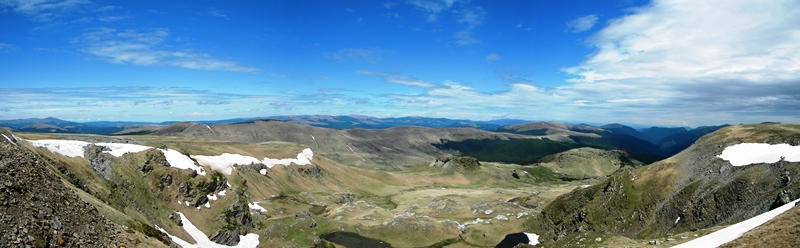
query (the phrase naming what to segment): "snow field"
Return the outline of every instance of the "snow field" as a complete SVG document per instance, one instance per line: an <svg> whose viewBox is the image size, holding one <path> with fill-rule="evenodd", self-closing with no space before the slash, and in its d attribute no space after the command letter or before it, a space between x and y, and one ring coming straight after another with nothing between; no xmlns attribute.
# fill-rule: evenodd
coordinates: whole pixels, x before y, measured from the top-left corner
<svg viewBox="0 0 800 248"><path fill-rule="evenodd" d="M174 236L168 233L162 228L155 226L158 230L168 235L171 240L178 245L184 248L242 248L257 247L259 243L258 235L253 233L249 233L246 235L239 235L240 241L236 246L229 246L216 243L212 241L200 230L189 221L182 213L178 212L182 222L184 230L195 240L195 244L190 243L176 236Z"/></svg>
<svg viewBox="0 0 800 248"><path fill-rule="evenodd" d="M800 162L800 146L792 146L788 144L746 143L742 143L740 144L732 145L725 148L717 157L730 162L734 166L742 166L761 163L773 163L778 162L782 158L787 161L792 162Z"/></svg>

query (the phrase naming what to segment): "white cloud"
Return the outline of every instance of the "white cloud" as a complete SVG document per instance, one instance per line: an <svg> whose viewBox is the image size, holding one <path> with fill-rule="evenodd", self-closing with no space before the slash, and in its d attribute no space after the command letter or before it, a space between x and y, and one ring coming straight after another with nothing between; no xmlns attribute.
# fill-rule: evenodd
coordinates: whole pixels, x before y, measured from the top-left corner
<svg viewBox="0 0 800 248"><path fill-rule="evenodd" d="M143 32L135 30L118 31L110 28L102 28L84 35L76 41L86 46L85 51L90 54L107 60L114 63L140 65L163 65L179 67L188 69L253 73L261 71L256 68L244 66L232 61L218 59L206 54L188 51L172 50L161 48L170 34L167 29L156 29L149 32Z"/></svg>
<svg viewBox="0 0 800 248"><path fill-rule="evenodd" d="M216 8L209 8L207 12L208 15L213 17L226 18L228 17L228 11Z"/></svg>
<svg viewBox="0 0 800 248"><path fill-rule="evenodd" d="M99 21L106 22L115 22L123 20L130 18L129 16L114 16L111 15L107 16L102 16L98 18Z"/></svg>
<svg viewBox="0 0 800 248"><path fill-rule="evenodd" d="M0 43L0 51L15 50L16 48L15 46L7 43Z"/></svg>
<svg viewBox="0 0 800 248"><path fill-rule="evenodd" d="M383 72L365 71L357 71L357 73L364 75L374 75L381 76L384 81L391 83L428 88L437 86L434 84L429 82L423 81L413 77L405 75L388 73Z"/></svg>
<svg viewBox="0 0 800 248"><path fill-rule="evenodd" d="M453 15L454 21L465 25L465 27L454 33L453 36L454 42L459 45L471 45L481 43L481 40L475 37L474 33L474 29L483 23L486 15L485 10L481 7L467 5L469 1L451 0L408 0L408 4L412 5L423 11L426 21L431 22L437 22L439 19L439 15L446 12ZM459 6L455 5L460 2Z"/></svg>
<svg viewBox="0 0 800 248"><path fill-rule="evenodd" d="M716 2L674 1L657 0L646 6L634 9L627 15L614 20L587 41L597 50L576 66L563 69L571 77L568 84L551 88L540 88L528 83L511 85L505 91L484 91L453 83L440 87L433 87L421 95L394 95L398 109L421 114L429 113L436 116L436 112L463 118L475 117L484 119L511 113L513 118L575 120L601 122L620 122L655 125L698 125L728 123L754 123L766 121L800 122L800 57L800 2L793 1L758 2L725 0Z"/></svg>
<svg viewBox="0 0 800 248"><path fill-rule="evenodd" d="M588 30L592 28L597 22L599 18L595 15L586 15L588 16L583 16L570 21L567 24L568 29L572 32L583 32Z"/></svg>
<svg viewBox="0 0 800 248"><path fill-rule="evenodd" d="M455 21L468 25L464 29L455 33L454 36L456 44L461 45L471 45L481 43L481 40L475 37L473 30L478 26L482 24L484 20L485 15L485 11L480 7L472 7L468 8L463 8L455 11L460 17Z"/></svg>
<svg viewBox="0 0 800 248"><path fill-rule="evenodd" d="M100 7L94 10L97 12L108 12L113 11L119 9L120 9L120 7L112 5L108 5Z"/></svg>
<svg viewBox="0 0 800 248"><path fill-rule="evenodd" d="M369 63L373 64L378 62L382 60L384 55L393 53L393 51L375 48L345 48L332 52L327 52L323 54L324 58L332 59L342 61L357 61Z"/></svg>
<svg viewBox="0 0 800 248"><path fill-rule="evenodd" d="M87 0L0 0L0 7L9 8L15 12L30 16L39 21L49 21L62 12L70 10L82 5L88 4L91 2Z"/></svg>
<svg viewBox="0 0 800 248"><path fill-rule="evenodd" d="M481 42L481 40L477 39L474 35L472 28L468 28L463 30L462 30L455 33L454 36L456 44L461 45L470 45L477 44Z"/></svg>
<svg viewBox="0 0 800 248"><path fill-rule="evenodd" d="M465 8L457 11L460 16L457 22L467 24L473 26L479 25L483 23L485 15L485 10L480 7L475 7L471 8Z"/></svg>
<svg viewBox="0 0 800 248"><path fill-rule="evenodd" d="M409 0L408 3L417 7L435 16L437 14L452 7L456 0ZM437 17L433 17L433 21L435 21Z"/></svg>
<svg viewBox="0 0 800 248"><path fill-rule="evenodd" d="M747 1L692 2L666 1L656 1L651 5L640 9L632 14L612 21L610 25L598 33L591 42L598 51L580 65L566 70L576 76L575 80L585 82L612 80L652 79L662 81L666 79L719 80L725 79L764 82L779 80L796 79L800 70L800 24L800 3L793 1L773 1L766 3Z"/></svg>
<svg viewBox="0 0 800 248"><path fill-rule="evenodd" d="M495 53L491 53L487 55L485 59L487 63L491 63L501 59L502 57L499 55Z"/></svg>
<svg viewBox="0 0 800 248"><path fill-rule="evenodd" d="M716 119L720 122L757 122L771 120L796 120L800 113L800 73L800 14L800 3L793 1L752 2L748 1L693 2L671 1L655 1L650 5L637 9L629 15L611 21L609 25L597 33L589 42L598 50L577 66L563 69L573 77L569 80L572 84L561 88L569 94L582 97L594 102L607 102L601 106L614 106L649 114L654 118L672 118L700 122L705 119ZM636 101L623 99L641 99Z"/></svg>

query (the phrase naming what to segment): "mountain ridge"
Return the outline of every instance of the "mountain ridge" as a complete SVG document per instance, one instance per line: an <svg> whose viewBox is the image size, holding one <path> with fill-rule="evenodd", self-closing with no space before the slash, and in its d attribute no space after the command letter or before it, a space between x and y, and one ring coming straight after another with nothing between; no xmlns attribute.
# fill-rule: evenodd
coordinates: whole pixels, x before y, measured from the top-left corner
<svg viewBox="0 0 800 248"><path fill-rule="evenodd" d="M676 233L726 224L747 218L770 209L777 204L800 197L800 183L788 179L800 175L800 163L781 161L770 164L757 164L733 168L728 162L715 157L725 146L748 142L783 143L800 146L800 125L746 125L727 127L702 137L687 149L667 159L635 169L625 168L616 172L603 182L561 196L545 209L536 219L529 222L528 228L537 231L545 242L555 245L574 244L578 238L601 234L617 234L636 239L658 237L670 233Z"/></svg>

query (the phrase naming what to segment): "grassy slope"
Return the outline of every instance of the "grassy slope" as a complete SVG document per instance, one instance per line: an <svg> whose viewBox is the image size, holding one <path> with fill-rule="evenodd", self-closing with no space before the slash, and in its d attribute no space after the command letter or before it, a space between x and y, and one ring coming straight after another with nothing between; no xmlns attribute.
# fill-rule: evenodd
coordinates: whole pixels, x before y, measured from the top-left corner
<svg viewBox="0 0 800 248"><path fill-rule="evenodd" d="M796 247L800 242L800 207L795 207L778 216L766 223L746 233L741 237L722 246L723 248L736 247L760 247L783 248Z"/></svg>
<svg viewBox="0 0 800 248"><path fill-rule="evenodd" d="M224 225L221 215L234 199L232 191L246 186L248 201L260 201L262 206L270 211L266 214L254 214L253 219L262 243L267 246L293 244L310 247L313 238L329 232L342 230L358 232L364 236L381 239L400 247L429 245L448 239L459 239L459 232L447 220L463 223L477 218L490 219L498 214L473 214L471 206L485 201L497 211L513 215L523 211L534 213L540 209L528 209L512 204L504 211L505 202L513 198L526 197L528 203L543 206L556 197L578 186L579 182L567 183L561 182L554 173L544 168L492 163L485 163L478 171L458 172L429 168L422 164L402 172L387 172L368 170L342 165L315 153L314 164L323 169L322 177L316 178L304 173L302 167L274 167L265 177L254 170L235 170L234 175L225 176L235 189L228 189L228 195L211 202L211 209L197 209L176 204L181 198L177 188L182 181L208 181L210 176L188 179L188 171L156 166L153 171L144 174L140 169L146 158L145 153L129 154L114 160L113 165L117 187L95 174L86 160L55 155L38 148L40 154L60 162L72 176L63 175L66 179L87 187L92 194L82 194L120 224L139 228L142 233L149 231L137 223L156 224L185 239L191 240L180 228L166 218L174 210L180 211L210 237ZM122 136L152 146L165 146L190 154L216 155L223 152L236 153L258 157L268 156L275 158L292 157L305 146L282 142L272 142L249 144L178 137L146 136ZM512 217L508 220L470 226L461 244L494 245L508 233L521 231L523 218ZM313 228L308 228L309 220L294 216L300 211L310 209L316 206L327 206L324 211L311 217L317 225ZM342 191L355 194L356 202L348 204L336 203L331 196ZM432 201L448 199L458 202L459 206L440 210L428 206ZM416 216L430 216L430 220L422 218L396 219L395 216L404 212L415 204L419 207ZM168 174L173 177L173 184L160 191L157 186L161 178ZM61 138L63 135L18 134L28 139ZM529 175L515 180L511 175L513 170L527 171ZM396 221L397 226L386 226L382 223Z"/></svg>
<svg viewBox="0 0 800 248"><path fill-rule="evenodd" d="M612 151L603 150L592 148L577 148L542 158L542 162L537 165L548 168L562 175L563 177L573 179L579 179L603 177L612 173L623 166L635 166L637 162L632 161L625 152L616 150Z"/></svg>
<svg viewBox="0 0 800 248"><path fill-rule="evenodd" d="M800 174L800 166L795 163L779 168L765 164L734 168L713 156L727 144L746 142L783 142L800 143L800 127L796 125L747 125L729 127L700 139L692 147L673 157L653 164L635 169L624 169L614 174L605 182L561 196L546 208L541 215L525 224L528 229L542 234L542 240L556 246L571 245L581 238L612 234L619 234L633 238L646 238L736 222L761 212L771 205L773 197L784 187L779 185L775 178L784 170L793 175ZM677 216L683 216L678 224L673 223ZM798 184L790 184L788 188L799 188Z"/></svg>

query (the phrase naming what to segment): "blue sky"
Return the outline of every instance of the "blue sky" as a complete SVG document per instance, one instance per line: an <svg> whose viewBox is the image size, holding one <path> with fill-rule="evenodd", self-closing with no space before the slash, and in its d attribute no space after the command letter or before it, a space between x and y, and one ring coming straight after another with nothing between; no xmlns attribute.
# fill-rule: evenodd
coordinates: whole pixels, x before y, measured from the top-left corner
<svg viewBox="0 0 800 248"><path fill-rule="evenodd" d="M482 120L504 118L598 122L617 122L645 125L691 126L710 124L772 121L797 122L800 117L800 6L797 1L772 1L764 4L751 1L488 1L432 0L360 1L179 1L0 0L0 119L52 116L75 121L108 120L152 121L217 119L277 115L314 114L447 117Z"/></svg>

